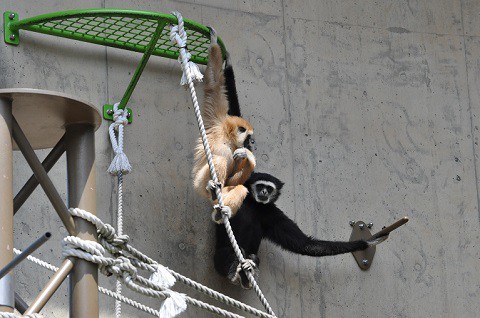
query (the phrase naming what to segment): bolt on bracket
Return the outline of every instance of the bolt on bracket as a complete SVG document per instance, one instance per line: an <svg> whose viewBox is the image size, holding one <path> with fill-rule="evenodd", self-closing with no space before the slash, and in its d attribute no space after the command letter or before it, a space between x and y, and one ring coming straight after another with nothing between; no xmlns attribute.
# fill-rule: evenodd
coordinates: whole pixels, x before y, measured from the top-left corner
<svg viewBox="0 0 480 318"><path fill-rule="evenodd" d="M366 240L375 239L390 233L394 230L408 222L408 217L403 217L394 223L384 228L380 231L372 235L370 231L371 226L369 226L362 221L350 222L351 226L353 227L351 236L349 241L362 240ZM356 261L359 267L363 270L368 270L372 264L373 260L376 250L376 246L371 246L364 250L352 252L352 254Z"/></svg>
<svg viewBox="0 0 480 318"><path fill-rule="evenodd" d="M10 24L19 20L17 12L13 12L7 11L8 12L4 12L3 16L4 38L5 43L13 45L18 45L19 43L19 32L17 28L17 30L13 30L10 26Z"/></svg>
<svg viewBox="0 0 480 318"><path fill-rule="evenodd" d="M113 105L111 104L105 104L103 107L103 117L106 121L107 120L113 121ZM131 108L127 108L128 113L127 117L129 125L130 124L132 123L132 110Z"/></svg>

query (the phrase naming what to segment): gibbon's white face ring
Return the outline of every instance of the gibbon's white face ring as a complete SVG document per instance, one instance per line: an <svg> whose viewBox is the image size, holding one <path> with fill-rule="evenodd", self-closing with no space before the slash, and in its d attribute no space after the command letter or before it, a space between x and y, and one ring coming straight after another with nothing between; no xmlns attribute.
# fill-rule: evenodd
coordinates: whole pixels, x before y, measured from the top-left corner
<svg viewBox="0 0 480 318"><path fill-rule="evenodd" d="M272 197L273 199L276 195L277 191L276 185L272 182L263 180L259 180L252 184L252 190L254 197L256 201L263 204L267 204L272 201ZM270 186L273 190L272 192L268 194L266 199L261 199L257 191L257 185L261 185L265 187Z"/></svg>

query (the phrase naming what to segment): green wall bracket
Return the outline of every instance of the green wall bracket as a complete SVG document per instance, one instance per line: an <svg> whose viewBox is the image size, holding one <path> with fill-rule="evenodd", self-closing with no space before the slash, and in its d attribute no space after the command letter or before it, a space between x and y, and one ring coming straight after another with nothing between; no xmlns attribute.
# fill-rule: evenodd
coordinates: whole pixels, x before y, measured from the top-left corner
<svg viewBox="0 0 480 318"><path fill-rule="evenodd" d="M104 105L103 106L103 118L107 120L113 121L113 105L111 104L106 104ZM129 125L131 122L132 124L132 118L133 114L132 109L128 108L127 107L128 115L127 117Z"/></svg>
<svg viewBox="0 0 480 318"><path fill-rule="evenodd" d="M6 11L8 12L4 12L3 16L4 36L4 41L9 44L14 45L18 45L19 43L19 34L18 30L13 30L10 28L10 24L15 22L19 20L18 15L16 12L12 12Z"/></svg>
<svg viewBox="0 0 480 318"><path fill-rule="evenodd" d="M26 30L96 44L143 53L142 58L121 100L119 108L125 108L151 55L175 59L179 58L179 51L175 44L171 42L169 37L170 31L166 26L177 24L177 19L174 15L156 12L122 9L87 9L83 10L72 10L46 14L20 20L16 12L4 12L4 39L7 44L19 45L19 30ZM191 61L200 64L208 64L208 49L210 45L210 31L207 27L190 20L184 20L184 24L188 37L188 49L191 54ZM217 38L225 59L226 50L222 40ZM105 105L104 110L104 118L111 121L111 116L106 116Z"/></svg>

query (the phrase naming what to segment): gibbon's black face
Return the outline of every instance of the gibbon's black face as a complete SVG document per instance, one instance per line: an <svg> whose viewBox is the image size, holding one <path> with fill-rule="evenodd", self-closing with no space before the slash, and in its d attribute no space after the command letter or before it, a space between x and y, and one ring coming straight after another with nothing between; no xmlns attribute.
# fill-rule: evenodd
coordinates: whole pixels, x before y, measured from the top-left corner
<svg viewBox="0 0 480 318"><path fill-rule="evenodd" d="M247 181L248 187L255 200L259 203L266 204L270 204L275 203L279 196L281 190L283 186L283 182L271 175L264 173L253 173L249 180Z"/></svg>
<svg viewBox="0 0 480 318"><path fill-rule="evenodd" d="M248 135L244 142L244 147L251 151L257 150L256 149L255 144L255 139L254 141L253 135Z"/></svg>
<svg viewBox="0 0 480 318"><path fill-rule="evenodd" d="M243 138L243 142L242 146L246 148L251 151L256 150L256 149L255 145L254 147L255 141L253 137L253 134L244 127L243 126L239 126L241 127L238 127L238 131L237 133L239 137L238 137L241 141Z"/></svg>

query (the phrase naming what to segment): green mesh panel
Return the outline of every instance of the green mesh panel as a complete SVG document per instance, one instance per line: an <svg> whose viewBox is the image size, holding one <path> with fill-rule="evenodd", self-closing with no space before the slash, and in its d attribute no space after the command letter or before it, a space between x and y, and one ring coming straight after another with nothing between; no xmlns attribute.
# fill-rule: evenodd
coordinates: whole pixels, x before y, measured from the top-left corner
<svg viewBox="0 0 480 318"><path fill-rule="evenodd" d="M67 38L140 52L144 52L159 23L176 24L176 18L172 15L154 12L126 10L98 9L59 12L16 21L12 21L7 25L12 33L16 32L20 29L58 36ZM206 64L208 60L209 34L208 28L189 20L185 20L185 27L188 37L188 49L192 56L192 61L202 64ZM170 42L169 35L170 28L164 28L152 54L169 58L178 58L178 49ZM219 40L222 49L225 53L223 43Z"/></svg>

